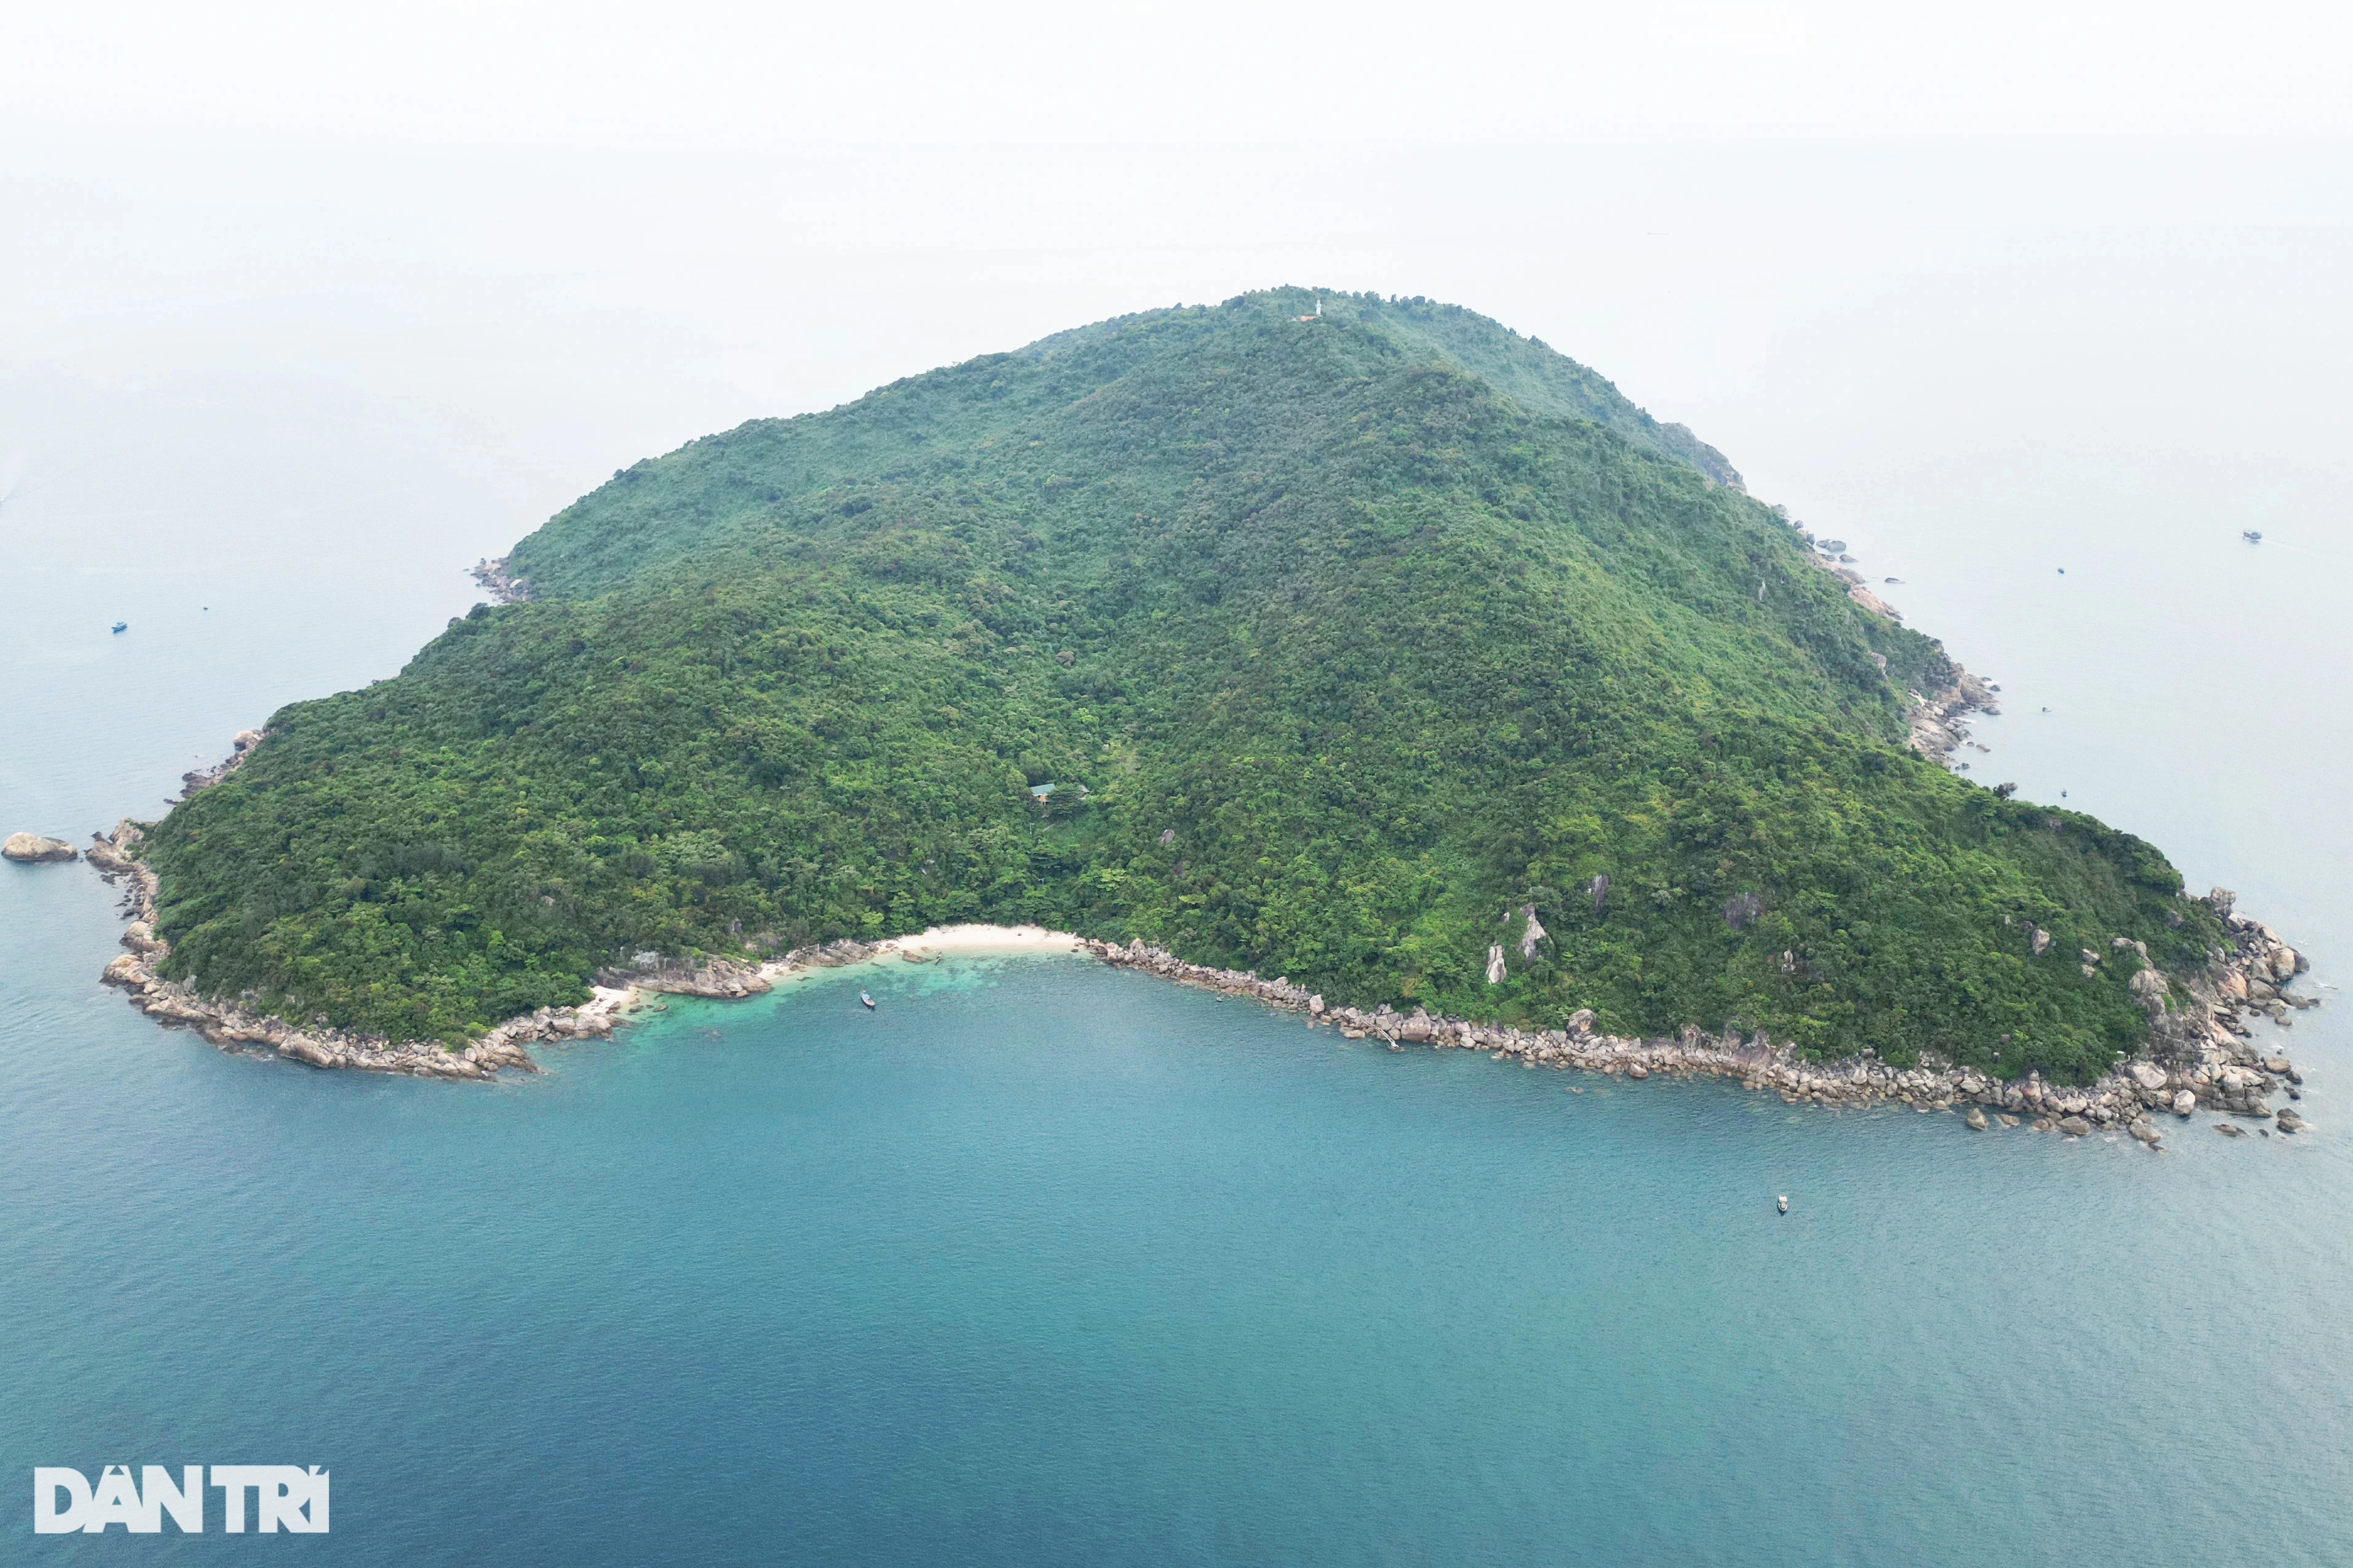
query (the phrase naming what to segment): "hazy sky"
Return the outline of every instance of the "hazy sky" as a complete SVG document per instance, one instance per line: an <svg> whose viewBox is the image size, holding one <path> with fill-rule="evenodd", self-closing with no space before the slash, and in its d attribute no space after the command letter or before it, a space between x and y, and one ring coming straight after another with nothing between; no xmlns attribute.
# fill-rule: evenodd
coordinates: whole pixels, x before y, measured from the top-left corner
<svg viewBox="0 0 2353 1568"><path fill-rule="evenodd" d="M1981 0L1966 6L1813 0L1779 4L1451 4L1075 3L992 5L434 4L371 5L134 1L105 6L12 5L0 59L0 100L13 114L124 125L222 125L504 144L607 144L779 150L831 142L1586 140L1758 134L2313 134L2353 132L2346 10L2315 1L2184 5L2178 0Z"/></svg>
<svg viewBox="0 0 2353 1568"><path fill-rule="evenodd" d="M1596 365L1662 417L1683 419L1800 508L1854 463L1936 458L2061 437L2125 461L2337 470L2338 400L2312 395L2352 346L2337 295L2353 209L2353 112L2340 14L2316 6L2025 5L1252 6L154 5L13 7L0 73L0 530L69 540L79 517L286 516L307 549L405 545L413 555L503 544L617 466L748 417L828 406L881 382L1112 314L1289 281L1461 300Z"/></svg>
<svg viewBox="0 0 2353 1568"><path fill-rule="evenodd" d="M0 550L26 592L0 622L0 730L51 734L136 689L155 721L107 731L140 754L0 758L0 801L30 823L110 819L127 777L166 782L281 702L386 675L478 592L463 574L623 465L750 418L825 408L883 382L1118 313L1288 282L1459 300L1579 358L1724 449L1762 495L1853 544L1899 604L2020 695L1989 767L2153 831L2247 890L2275 822L2353 865L2353 832L2333 810L2353 741L2284 748L2224 745L2181 715L2268 716L2285 673L2324 693L2353 680L2353 646L2332 632L2353 584L2353 463L2344 366L2353 363L2353 105L2343 13L2316 5L1869 5L827 7L13 5L0 38Z"/></svg>

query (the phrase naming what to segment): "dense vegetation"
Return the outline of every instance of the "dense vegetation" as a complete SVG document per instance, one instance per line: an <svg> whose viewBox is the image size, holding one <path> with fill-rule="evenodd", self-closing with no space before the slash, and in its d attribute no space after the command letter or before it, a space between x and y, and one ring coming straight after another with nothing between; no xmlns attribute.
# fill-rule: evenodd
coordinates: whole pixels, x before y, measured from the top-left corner
<svg viewBox="0 0 2353 1568"><path fill-rule="evenodd" d="M644 949L691 959L975 920L1038 921L1304 981L1342 1000L1554 1022L1588 1005L1618 1031L1759 1026L1826 1054L1864 1047L2080 1078L2146 1030L2119 964L2085 978L2075 950L2138 936L2167 968L2197 962L2217 930L2154 848L2084 817L1998 797L1902 749L1907 696L1950 679L1935 642L1860 610L1710 447L1637 410L1592 372L1459 308L1338 295L1308 324L1314 295L1286 290L1119 320L895 384L824 415L754 422L617 473L512 552L535 597L458 619L395 680L284 710L241 770L174 811L151 837L174 972L298 1016L452 1043L529 1006L579 999L593 972ZM1494 942L1508 944L1508 980L1484 980ZM1549 933L1524 961L1525 908Z"/></svg>

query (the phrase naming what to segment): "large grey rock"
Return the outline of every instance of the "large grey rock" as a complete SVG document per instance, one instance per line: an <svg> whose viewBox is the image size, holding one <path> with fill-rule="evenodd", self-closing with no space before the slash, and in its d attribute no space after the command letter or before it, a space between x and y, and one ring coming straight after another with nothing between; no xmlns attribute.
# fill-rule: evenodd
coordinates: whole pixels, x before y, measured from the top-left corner
<svg viewBox="0 0 2353 1568"><path fill-rule="evenodd" d="M2196 1106L2196 1098L2193 1091L2184 1088L2173 1096L2171 1109L2177 1116L2187 1118L2194 1112Z"/></svg>
<svg viewBox="0 0 2353 1568"><path fill-rule="evenodd" d="M1987 1130L1989 1123L1984 1111L1973 1104L1968 1110L1964 1119L1966 1124L1971 1131L1982 1131Z"/></svg>
<svg viewBox="0 0 2353 1568"><path fill-rule="evenodd" d="M2162 1089L2168 1079L2166 1070L2153 1063L2145 1061L2133 1064L2131 1070L2132 1076L2144 1089Z"/></svg>
<svg viewBox="0 0 2353 1568"><path fill-rule="evenodd" d="M0 857L21 863L38 863L69 861L78 858L78 850L68 842L20 831L0 843Z"/></svg>
<svg viewBox="0 0 2353 1568"><path fill-rule="evenodd" d="M314 1067L330 1068L337 1065L340 1058L336 1053L307 1036L298 1033L290 1033L278 1043L277 1048L281 1056L302 1061Z"/></svg>
<svg viewBox="0 0 2353 1568"><path fill-rule="evenodd" d="M2062 1118L2058 1123L2058 1130L2063 1133L2074 1136L2088 1136L2093 1130L2090 1123L2079 1115L2069 1115Z"/></svg>
<svg viewBox="0 0 2353 1568"><path fill-rule="evenodd" d="M2295 1110L2284 1110L2279 1112L2274 1124L2282 1133L2298 1133L2307 1130L2308 1125Z"/></svg>

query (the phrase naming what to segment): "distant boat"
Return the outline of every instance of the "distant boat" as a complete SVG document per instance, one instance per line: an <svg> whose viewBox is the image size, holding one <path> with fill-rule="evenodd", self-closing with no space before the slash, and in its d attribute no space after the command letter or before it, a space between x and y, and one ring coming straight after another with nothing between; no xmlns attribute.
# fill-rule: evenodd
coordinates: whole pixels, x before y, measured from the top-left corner
<svg viewBox="0 0 2353 1568"><path fill-rule="evenodd" d="M120 634L127 630L127 621L118 621L111 626L111 632Z"/></svg>
<svg viewBox="0 0 2353 1568"><path fill-rule="evenodd" d="M861 991L860 994L860 999L864 1006L870 1009L876 1008L876 1003L867 992Z"/></svg>
<svg viewBox="0 0 2353 1568"><path fill-rule="evenodd" d="M2242 531L2242 538L2246 542L2252 543L2261 543L2263 537L2262 531L2254 530Z"/></svg>

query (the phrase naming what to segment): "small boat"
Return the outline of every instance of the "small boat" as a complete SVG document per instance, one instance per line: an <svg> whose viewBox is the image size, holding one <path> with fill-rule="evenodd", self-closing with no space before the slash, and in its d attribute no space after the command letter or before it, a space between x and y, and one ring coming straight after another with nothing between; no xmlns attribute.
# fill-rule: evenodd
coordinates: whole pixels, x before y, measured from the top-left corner
<svg viewBox="0 0 2353 1568"><path fill-rule="evenodd" d="M118 621L111 626L111 632L120 634L127 630L127 621Z"/></svg>
<svg viewBox="0 0 2353 1568"><path fill-rule="evenodd" d="M2263 536L2260 531L2253 530L2242 531L2242 536L2244 541L2251 543L2257 543L2261 542Z"/></svg>
<svg viewBox="0 0 2353 1568"><path fill-rule="evenodd" d="M860 994L860 1000L866 1008L872 1009L876 1007L876 1004L868 992L862 991Z"/></svg>
<svg viewBox="0 0 2353 1568"><path fill-rule="evenodd" d="M1778 1213L1785 1215L1788 1212L1789 1201L1786 1194L1778 1194L1777 1199L1777 1209Z"/></svg>

